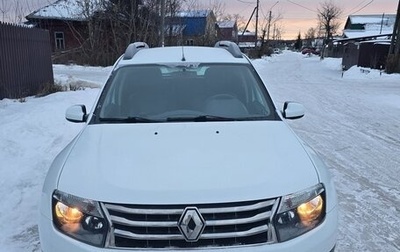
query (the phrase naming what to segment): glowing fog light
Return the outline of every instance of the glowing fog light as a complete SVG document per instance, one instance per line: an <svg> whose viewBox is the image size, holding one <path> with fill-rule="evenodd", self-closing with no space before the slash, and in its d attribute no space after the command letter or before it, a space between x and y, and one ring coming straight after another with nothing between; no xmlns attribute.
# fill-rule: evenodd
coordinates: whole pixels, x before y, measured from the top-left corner
<svg viewBox="0 0 400 252"><path fill-rule="evenodd" d="M307 226L312 224L315 220L319 218L322 212L323 208L323 200L320 194L318 196L311 200L298 206L297 208L297 212L303 224Z"/></svg>

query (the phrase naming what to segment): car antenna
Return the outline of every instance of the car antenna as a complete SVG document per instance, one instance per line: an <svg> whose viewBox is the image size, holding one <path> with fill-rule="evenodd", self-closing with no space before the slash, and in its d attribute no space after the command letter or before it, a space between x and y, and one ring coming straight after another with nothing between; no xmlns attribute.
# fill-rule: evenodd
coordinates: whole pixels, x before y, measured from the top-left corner
<svg viewBox="0 0 400 252"><path fill-rule="evenodd" d="M184 45L182 45L182 57L181 61L186 61L184 53Z"/></svg>

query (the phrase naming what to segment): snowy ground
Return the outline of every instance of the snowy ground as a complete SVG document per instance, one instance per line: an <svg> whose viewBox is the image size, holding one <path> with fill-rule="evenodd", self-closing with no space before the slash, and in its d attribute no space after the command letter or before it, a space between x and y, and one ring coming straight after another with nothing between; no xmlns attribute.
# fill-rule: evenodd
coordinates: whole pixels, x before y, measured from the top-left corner
<svg viewBox="0 0 400 252"><path fill-rule="evenodd" d="M287 100L294 100L303 103L307 109L305 118L289 122L297 134L317 150L327 162L334 177L339 195L340 209L340 234L336 251L382 251L389 252L400 251L400 177L398 173L400 166L400 75L381 75L376 71L362 74L359 68L352 68L341 77L340 60L328 59L320 61L318 57L306 57L298 53L286 52L280 55L254 62L279 107ZM83 125L69 123L63 118L66 107L75 104L85 104L90 108L98 93L98 88L56 93L42 98L29 98L24 102L4 99L0 101L0 194L1 198L0 211L0 251L9 252L40 251L37 227L39 196L46 172L53 158L79 131ZM55 65L54 70L56 79L59 83L94 87L101 86L111 68L75 67Z"/></svg>

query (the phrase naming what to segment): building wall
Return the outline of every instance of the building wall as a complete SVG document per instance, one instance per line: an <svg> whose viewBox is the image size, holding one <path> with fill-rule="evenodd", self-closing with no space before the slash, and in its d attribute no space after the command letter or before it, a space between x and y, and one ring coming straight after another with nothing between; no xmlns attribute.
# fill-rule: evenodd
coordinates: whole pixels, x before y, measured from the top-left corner
<svg viewBox="0 0 400 252"><path fill-rule="evenodd" d="M58 52L70 50L81 46L86 35L85 34L86 24L81 22L70 22L58 20L46 19L42 19L33 21L36 23L38 28L45 29L49 31L51 47L53 52ZM56 37L59 33L63 33L64 46L59 46L61 45L55 41L57 41Z"/></svg>
<svg viewBox="0 0 400 252"><path fill-rule="evenodd" d="M165 39L166 45L172 46L177 45L200 46L214 45L216 41L217 37L215 26L216 19L212 12L206 17L175 17L167 19L166 22L167 25L177 25L186 26L181 34L176 34L172 36L169 36L168 31L165 35L166 37Z"/></svg>
<svg viewBox="0 0 400 252"><path fill-rule="evenodd" d="M238 42L238 33L236 25L235 27L229 28L219 28L218 31L218 40L227 40L235 42Z"/></svg>

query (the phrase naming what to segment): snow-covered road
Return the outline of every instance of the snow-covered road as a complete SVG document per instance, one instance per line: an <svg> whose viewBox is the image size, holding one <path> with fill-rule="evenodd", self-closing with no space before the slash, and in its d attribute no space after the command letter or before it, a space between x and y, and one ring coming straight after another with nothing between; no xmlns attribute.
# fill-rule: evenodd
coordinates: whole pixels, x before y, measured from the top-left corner
<svg viewBox="0 0 400 252"><path fill-rule="evenodd" d="M341 78L340 61L330 60L322 61L317 57L305 57L299 54L287 52L283 55L272 59L269 64L256 64L278 106L287 100L294 100L303 104L307 110L306 115L303 119L290 122L296 133L322 155L334 176L339 195L340 209L340 234L337 251L400 251L400 178L399 174L400 164L400 76L380 76L379 72L363 73L357 68L353 68Z"/></svg>
<svg viewBox="0 0 400 252"><path fill-rule="evenodd" d="M303 103L307 109L305 118L289 122L295 132L321 154L333 173L339 195L340 209L340 234L336 251L380 251L391 252L400 251L400 178L398 174L400 166L400 75L390 76L373 71L368 74L363 73L357 68L351 68L341 79L340 61L332 59L321 60L317 57L305 57L299 53L286 52L272 58L253 61L265 81L278 107L282 107L284 101L293 100ZM52 159L78 132L82 125L65 122L64 115L65 109L72 104L81 103L91 107L100 89L87 89L82 91L59 93L40 98L28 98L24 103L5 99L0 102L0 251L11 252L40 251L37 227L39 196L44 178ZM102 85L110 69L56 66L54 68L56 80L62 83L83 81L90 86Z"/></svg>

